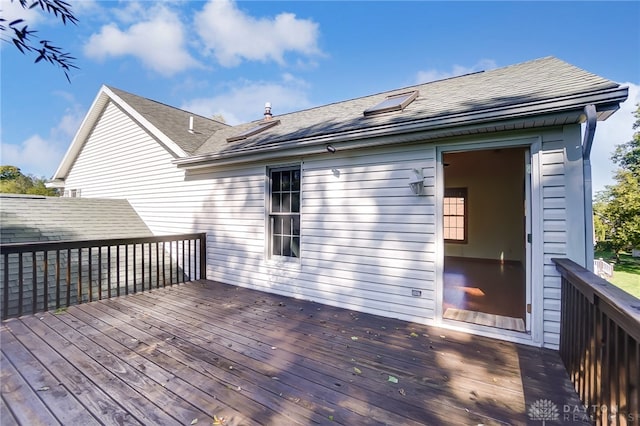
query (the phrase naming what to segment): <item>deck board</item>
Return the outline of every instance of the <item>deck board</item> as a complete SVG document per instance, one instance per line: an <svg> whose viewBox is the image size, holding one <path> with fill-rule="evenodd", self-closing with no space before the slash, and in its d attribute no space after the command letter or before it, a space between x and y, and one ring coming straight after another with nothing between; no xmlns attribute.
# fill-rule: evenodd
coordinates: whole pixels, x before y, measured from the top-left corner
<svg viewBox="0 0 640 426"><path fill-rule="evenodd" d="M70 307L63 313L45 313L4 321L1 332L2 368L2 414L10 423L28 424L138 424L212 424L214 417L223 417L226 425L281 424L409 425L490 424L528 424L527 407L538 399L550 399L560 407L579 403L556 352L370 315L208 281L202 281ZM390 376L397 378L398 383L389 382Z"/></svg>
<svg viewBox="0 0 640 426"><path fill-rule="evenodd" d="M12 360L12 362L20 367L20 373L28 383L35 388L38 395L56 418L63 424L80 424L88 426L97 425L101 424L96 419L89 414L78 400L71 395L64 385L58 384L52 374L23 346L17 340L10 338L2 340L2 349Z"/></svg>

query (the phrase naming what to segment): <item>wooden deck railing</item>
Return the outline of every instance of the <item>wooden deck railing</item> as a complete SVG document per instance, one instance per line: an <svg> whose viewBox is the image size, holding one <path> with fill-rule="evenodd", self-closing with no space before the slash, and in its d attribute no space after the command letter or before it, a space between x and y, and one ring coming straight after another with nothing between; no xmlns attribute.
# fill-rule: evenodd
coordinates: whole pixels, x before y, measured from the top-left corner
<svg viewBox="0 0 640 426"><path fill-rule="evenodd" d="M121 239L0 244L0 279L3 287L0 291L2 318L62 308L75 304L123 295L188 281L206 278L206 233L201 233Z"/></svg>
<svg viewBox="0 0 640 426"><path fill-rule="evenodd" d="M640 300L618 288L568 259L553 259L562 277L562 303L560 337L560 354L578 394L596 424L615 425L638 425L640 412Z"/></svg>

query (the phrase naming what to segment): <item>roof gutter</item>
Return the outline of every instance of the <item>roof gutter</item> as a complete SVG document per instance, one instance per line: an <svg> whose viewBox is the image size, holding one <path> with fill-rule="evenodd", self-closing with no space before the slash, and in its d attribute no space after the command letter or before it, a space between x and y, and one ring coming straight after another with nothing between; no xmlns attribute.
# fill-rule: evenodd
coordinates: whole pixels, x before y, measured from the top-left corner
<svg viewBox="0 0 640 426"><path fill-rule="evenodd" d="M372 131L366 132L356 131L311 138L307 140L302 140L298 143L285 149L277 145L268 146L257 151L237 152L208 154L171 161L178 167L192 170L206 168L293 157L300 157L322 153L326 153L326 145L330 144L340 151L359 149L427 141L435 139L465 135L466 133L452 133L449 126L434 126L430 129L416 131L413 127L404 129L397 126L392 129L388 128L383 131ZM484 133L481 131L486 128L486 123L480 123L457 127L462 131L468 131L474 134ZM506 124L520 122L520 118L501 121Z"/></svg>
<svg viewBox="0 0 640 426"><path fill-rule="evenodd" d="M593 272L594 249L593 244L594 240L593 219L592 180L590 155L597 125L597 112L595 104L589 104L584 107L584 111L586 118L586 123L582 146L583 169L584 191L585 232L585 268Z"/></svg>

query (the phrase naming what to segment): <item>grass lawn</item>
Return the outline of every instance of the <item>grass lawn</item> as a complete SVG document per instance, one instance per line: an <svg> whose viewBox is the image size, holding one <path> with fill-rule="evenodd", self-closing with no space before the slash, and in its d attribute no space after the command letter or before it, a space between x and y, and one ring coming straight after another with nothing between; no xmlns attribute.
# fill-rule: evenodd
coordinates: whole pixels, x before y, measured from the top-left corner
<svg viewBox="0 0 640 426"><path fill-rule="evenodd" d="M609 263L614 263L614 273L612 278L608 280L608 281L631 294L639 298L640 298L640 258L634 258L629 254L621 253L619 263L616 263L615 258L611 252L598 251L594 253L594 258L597 259L601 258Z"/></svg>

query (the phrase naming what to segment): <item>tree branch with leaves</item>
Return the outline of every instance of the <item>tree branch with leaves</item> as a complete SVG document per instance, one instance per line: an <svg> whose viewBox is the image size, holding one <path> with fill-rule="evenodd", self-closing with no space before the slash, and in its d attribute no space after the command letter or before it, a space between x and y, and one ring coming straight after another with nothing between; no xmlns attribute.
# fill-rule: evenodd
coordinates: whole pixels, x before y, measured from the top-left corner
<svg viewBox="0 0 640 426"><path fill-rule="evenodd" d="M58 190L56 189L46 187L46 179L42 177L37 177L33 175L24 175L18 167L9 165L2 165L0 168L0 193L23 194L54 196L58 196Z"/></svg>
<svg viewBox="0 0 640 426"><path fill-rule="evenodd" d="M620 251L640 247L640 104L634 114L636 120L633 126L635 131L631 141L617 146L611 158L619 167L614 176L616 184L607 186L605 190L598 194L594 207L594 218L596 229L600 229L612 251L618 256Z"/></svg>
<svg viewBox="0 0 640 426"><path fill-rule="evenodd" d="M17 19L10 22L4 17L0 15L0 31L2 34L2 41L12 43L23 55L32 54L37 55L34 62L37 63L44 61L60 67L63 71L68 81L70 82L69 70L78 68L74 62L77 59L61 49L61 48L54 45L51 41L44 39L37 41L36 30L30 29L27 23L22 19ZM69 23L76 25L78 21L72 12L71 5L61 0L14 0L18 2L23 9L30 9L39 8L43 11L53 15L61 21L65 25ZM4 35L9 34L7 39Z"/></svg>

